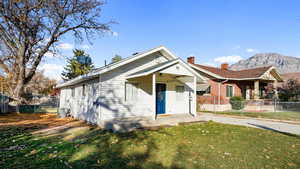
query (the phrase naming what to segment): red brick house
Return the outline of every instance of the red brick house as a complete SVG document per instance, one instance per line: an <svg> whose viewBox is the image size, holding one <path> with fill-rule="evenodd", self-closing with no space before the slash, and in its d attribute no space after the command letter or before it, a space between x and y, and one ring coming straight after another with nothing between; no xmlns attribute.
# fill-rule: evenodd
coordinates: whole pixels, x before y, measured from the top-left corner
<svg viewBox="0 0 300 169"><path fill-rule="evenodd" d="M282 82L282 78L278 72L275 67L271 66L237 71L229 70L228 67L229 67L227 63L222 64L220 68L207 66L198 64L195 63L195 57L189 57L187 61L191 67L195 69L198 73L205 77L207 81L207 84L198 84L197 87L198 103L205 104L209 104L220 105L220 110L229 109L230 106L229 101L230 97L235 96L240 96L247 100L256 100L276 97L277 93L276 90L278 82Z"/></svg>

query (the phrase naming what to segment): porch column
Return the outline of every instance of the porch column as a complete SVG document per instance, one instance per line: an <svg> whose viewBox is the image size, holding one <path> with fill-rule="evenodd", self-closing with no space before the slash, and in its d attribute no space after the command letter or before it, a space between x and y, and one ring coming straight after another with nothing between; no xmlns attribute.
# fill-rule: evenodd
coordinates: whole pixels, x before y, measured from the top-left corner
<svg viewBox="0 0 300 169"><path fill-rule="evenodd" d="M278 99L278 92L277 88L278 84L277 80L274 80L273 85L273 86L275 90L275 99Z"/></svg>
<svg viewBox="0 0 300 169"><path fill-rule="evenodd" d="M259 99L259 80L256 80L254 83L254 99L257 100Z"/></svg>
<svg viewBox="0 0 300 169"><path fill-rule="evenodd" d="M247 84L246 89L246 100L250 100L251 98L251 90L249 86Z"/></svg>
<svg viewBox="0 0 300 169"><path fill-rule="evenodd" d="M156 75L157 74L153 73L152 78L152 94L153 108L153 120L156 120Z"/></svg>
<svg viewBox="0 0 300 169"><path fill-rule="evenodd" d="M195 76L193 79L194 92L193 95L194 104L192 105L194 105L193 112L192 112L195 117L197 116L197 105L198 107L197 102L197 79Z"/></svg>

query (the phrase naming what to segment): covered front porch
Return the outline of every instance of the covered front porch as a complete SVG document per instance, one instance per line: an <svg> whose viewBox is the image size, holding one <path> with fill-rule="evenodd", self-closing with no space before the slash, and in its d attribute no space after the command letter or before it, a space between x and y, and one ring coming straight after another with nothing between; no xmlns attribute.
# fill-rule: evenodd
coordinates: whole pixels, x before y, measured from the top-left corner
<svg viewBox="0 0 300 169"><path fill-rule="evenodd" d="M158 115L181 114L188 114L196 117L196 84L204 81L196 75L193 71L183 65L179 60L175 60L160 64L135 73L127 77L127 83L135 84L139 84L138 88L139 92L138 98L135 104L148 105L148 107L151 107L152 119L157 119Z"/></svg>
<svg viewBox="0 0 300 169"><path fill-rule="evenodd" d="M241 90L241 95L244 99L249 100L271 99L273 99L277 97L277 81L275 80L269 80L257 79L259 80L255 80L247 81L237 82L238 85Z"/></svg>

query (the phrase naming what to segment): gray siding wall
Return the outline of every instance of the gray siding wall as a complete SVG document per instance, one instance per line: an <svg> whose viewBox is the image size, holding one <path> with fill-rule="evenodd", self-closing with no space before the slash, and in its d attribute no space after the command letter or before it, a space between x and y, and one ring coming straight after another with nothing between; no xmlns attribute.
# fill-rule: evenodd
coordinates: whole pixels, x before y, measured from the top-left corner
<svg viewBox="0 0 300 169"><path fill-rule="evenodd" d="M131 74L144 69L153 65L167 61L165 57L157 53L142 58L100 75L98 79L89 80L79 84L78 85L61 89L60 104L60 108L69 108L72 116L78 119L84 120L96 124L100 124L104 121L113 120L111 119L138 116L153 116L154 112L153 113L152 88L152 76L148 76L130 80L139 83L139 87L138 98L136 102L125 101L125 84L127 80L126 77ZM86 84L86 96L82 96L82 85ZM75 97L71 97L73 87L75 88Z"/></svg>
<svg viewBox="0 0 300 169"><path fill-rule="evenodd" d="M157 54L153 54L145 57L129 64L123 66L101 75L100 78L100 85L101 105L100 109L102 116L103 121L109 120L115 118L119 118L137 116L153 116L153 111L152 96L152 76L148 76L129 80L130 81L138 82L139 86L138 98L136 102L125 101L125 87L126 77L131 74L146 68L154 65L160 63L167 61L166 58Z"/></svg>
<svg viewBox="0 0 300 169"><path fill-rule="evenodd" d="M72 117L89 122L94 124L98 123L99 118L98 103L98 95L99 91L98 89L99 83L99 79L97 78L98 79L93 79L68 88L64 88L61 90L60 99L60 108L65 108L69 109ZM83 83L85 86L85 95L84 97L82 92L83 87ZM75 94L73 98L72 96L72 88L74 88L75 92Z"/></svg>

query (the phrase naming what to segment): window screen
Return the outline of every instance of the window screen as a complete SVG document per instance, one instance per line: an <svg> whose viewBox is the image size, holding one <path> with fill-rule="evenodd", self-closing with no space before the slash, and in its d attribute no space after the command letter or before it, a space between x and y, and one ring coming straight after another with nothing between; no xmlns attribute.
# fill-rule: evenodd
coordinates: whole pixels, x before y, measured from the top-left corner
<svg viewBox="0 0 300 169"><path fill-rule="evenodd" d="M125 100L128 101L136 101L138 98L138 83L125 83Z"/></svg>

